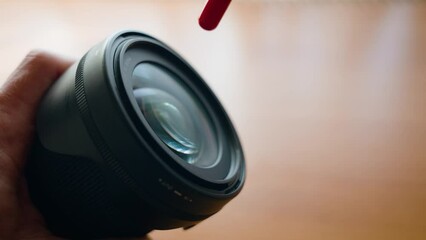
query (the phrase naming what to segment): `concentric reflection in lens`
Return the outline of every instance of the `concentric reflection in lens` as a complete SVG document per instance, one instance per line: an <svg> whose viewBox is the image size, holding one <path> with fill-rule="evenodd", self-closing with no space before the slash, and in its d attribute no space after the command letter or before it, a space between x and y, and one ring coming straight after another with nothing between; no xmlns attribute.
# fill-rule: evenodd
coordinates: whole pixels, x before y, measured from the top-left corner
<svg viewBox="0 0 426 240"><path fill-rule="evenodd" d="M134 69L133 76L133 93L140 109L146 120L152 129L162 142L177 155L186 162L201 167L207 167L212 165L216 161L218 154L218 146L215 132L211 122L206 112L198 102L199 102L186 86L184 86L179 78L168 70L158 65L150 63L141 63Z"/></svg>
<svg viewBox="0 0 426 240"><path fill-rule="evenodd" d="M194 125L189 114L178 100L169 94L159 89L147 88L134 89L135 98L140 100L138 103L148 122L155 132L166 145L173 150L180 156L185 158L189 163L193 163L194 159L193 155L197 154L199 151L199 142L194 131Z"/></svg>

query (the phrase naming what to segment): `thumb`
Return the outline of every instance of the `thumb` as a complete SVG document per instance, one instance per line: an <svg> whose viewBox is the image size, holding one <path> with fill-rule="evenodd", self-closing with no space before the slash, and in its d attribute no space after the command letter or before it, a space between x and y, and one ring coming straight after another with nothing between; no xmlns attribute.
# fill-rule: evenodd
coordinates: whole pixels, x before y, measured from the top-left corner
<svg viewBox="0 0 426 240"><path fill-rule="evenodd" d="M9 100L0 102L3 108L11 109L23 116L30 117L35 113L38 104L44 93L52 83L55 80L70 66L72 62L43 51L32 51L26 56L22 62L9 78L0 91L0 95Z"/></svg>

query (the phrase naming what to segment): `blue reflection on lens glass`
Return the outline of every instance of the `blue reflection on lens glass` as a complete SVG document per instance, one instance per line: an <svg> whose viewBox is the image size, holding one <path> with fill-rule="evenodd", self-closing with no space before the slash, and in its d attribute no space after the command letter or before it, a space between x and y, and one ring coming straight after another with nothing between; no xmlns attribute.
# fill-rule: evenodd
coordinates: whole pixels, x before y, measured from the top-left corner
<svg viewBox="0 0 426 240"><path fill-rule="evenodd" d="M216 136L214 128L208 115L193 93L183 84L181 79L166 69L158 65L148 62L137 65L133 72L132 80L133 86L133 93L140 110L150 126L155 133L165 145L187 163L196 165L200 167L208 167L212 165L216 162L219 150Z"/></svg>

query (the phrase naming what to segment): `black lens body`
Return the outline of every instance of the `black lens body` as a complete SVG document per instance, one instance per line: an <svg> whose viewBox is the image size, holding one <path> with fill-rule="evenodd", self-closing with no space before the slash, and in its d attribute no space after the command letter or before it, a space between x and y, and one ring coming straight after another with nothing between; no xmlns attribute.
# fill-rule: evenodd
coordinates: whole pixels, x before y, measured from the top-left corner
<svg viewBox="0 0 426 240"><path fill-rule="evenodd" d="M236 133L225 111L211 90L191 66L165 44L143 33L131 31L125 31L114 35L94 47L79 61L67 70L49 90L43 100L37 115L36 136L28 164L27 177L31 198L44 217L49 229L58 236L76 239L89 239L109 237L135 237L144 235L154 229L189 228L219 211L223 206L240 192L245 178L245 166L243 153ZM173 81L180 86L174 88ZM172 80L167 80L166 73Z"/></svg>

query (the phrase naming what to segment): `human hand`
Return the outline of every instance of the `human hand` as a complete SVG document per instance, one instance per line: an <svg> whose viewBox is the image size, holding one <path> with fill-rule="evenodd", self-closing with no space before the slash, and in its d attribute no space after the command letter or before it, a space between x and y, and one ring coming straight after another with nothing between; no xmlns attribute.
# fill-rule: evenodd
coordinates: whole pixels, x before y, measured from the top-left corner
<svg viewBox="0 0 426 240"><path fill-rule="evenodd" d="M51 234L46 228L42 217L31 202L26 185L24 174L24 169L26 162L27 154L32 142L35 129L35 118L38 107L42 97L51 84L72 64L72 62L44 52L35 51L28 54L20 65L14 72L0 90L0 239L22 239L33 240L37 239L44 240L59 239Z"/></svg>
<svg viewBox="0 0 426 240"><path fill-rule="evenodd" d="M35 51L28 54L20 65L9 78L0 90L0 239L57 239L49 233L44 226L43 219L33 206L30 200L27 189L23 172L26 161L28 150L32 142L35 126L35 116L40 101L44 93L54 81L70 66L71 62L44 52Z"/></svg>

